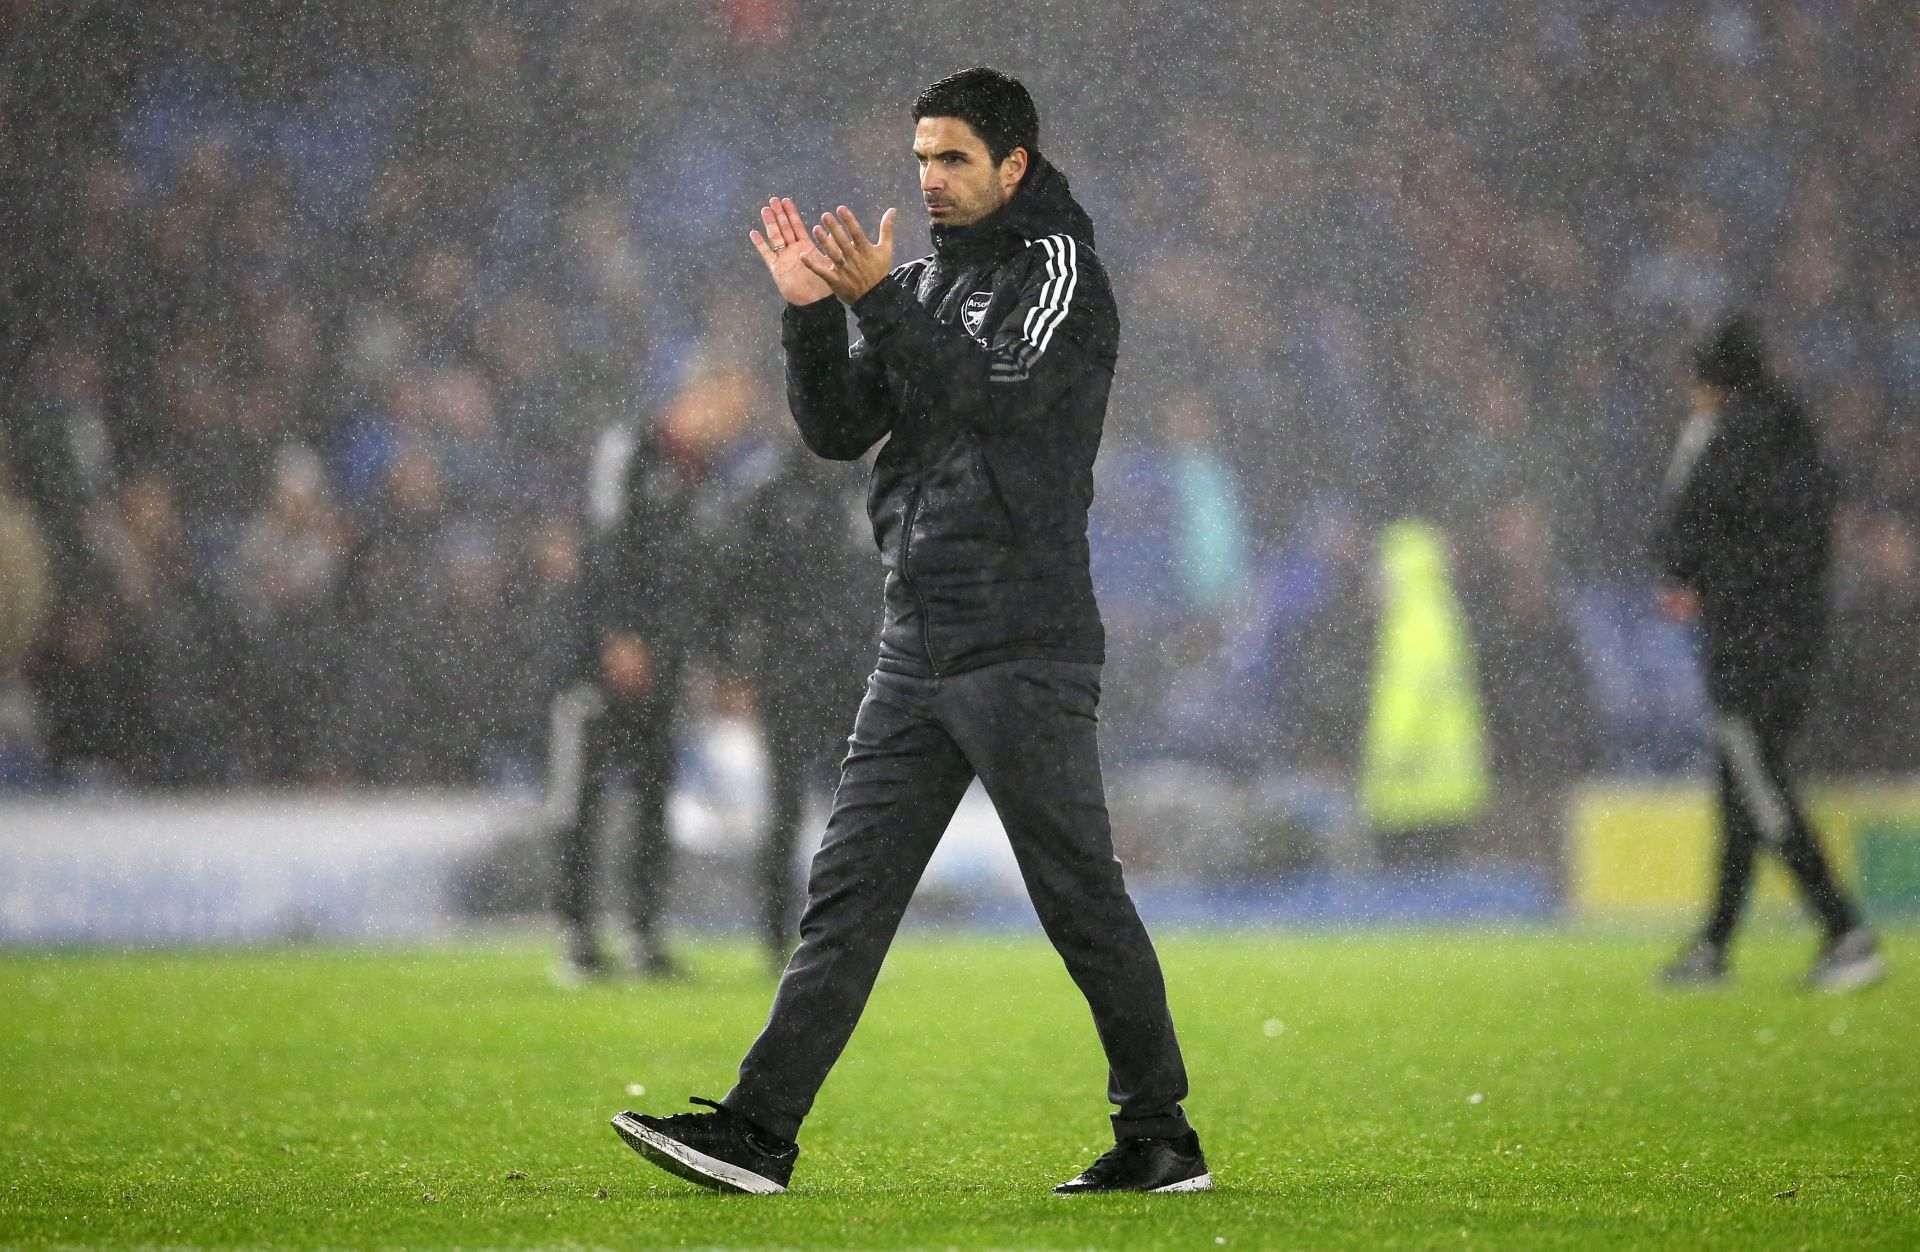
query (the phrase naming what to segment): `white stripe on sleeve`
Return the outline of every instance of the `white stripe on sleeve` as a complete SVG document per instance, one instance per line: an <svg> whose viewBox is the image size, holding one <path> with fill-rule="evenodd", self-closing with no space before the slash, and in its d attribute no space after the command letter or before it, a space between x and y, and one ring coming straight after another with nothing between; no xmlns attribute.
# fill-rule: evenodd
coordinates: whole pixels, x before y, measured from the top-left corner
<svg viewBox="0 0 1920 1252"><path fill-rule="evenodd" d="M1046 349L1054 332L1068 316L1078 280L1077 244L1069 235L1054 235L1034 240L1029 246L1039 246L1045 254L1046 277L1034 304L1023 320L1021 341L1011 344L992 365L989 378L998 382L1016 382L1027 378L1033 364Z"/></svg>
<svg viewBox="0 0 1920 1252"><path fill-rule="evenodd" d="M1055 284L1055 300L1051 303L1043 301L1047 314L1037 324L1038 336L1034 341L1038 352L1044 353L1055 329L1066 319L1077 284L1077 243L1069 236L1055 236L1061 274Z"/></svg>

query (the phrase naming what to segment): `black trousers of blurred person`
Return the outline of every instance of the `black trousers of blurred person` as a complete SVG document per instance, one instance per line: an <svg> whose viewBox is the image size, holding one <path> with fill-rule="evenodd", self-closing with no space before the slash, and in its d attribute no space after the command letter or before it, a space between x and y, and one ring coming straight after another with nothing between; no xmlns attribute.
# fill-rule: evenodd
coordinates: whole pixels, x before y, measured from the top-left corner
<svg viewBox="0 0 1920 1252"><path fill-rule="evenodd" d="M672 867L665 810L674 766L673 713L678 704L681 676L676 669L663 669L646 699L615 699L589 683L571 687L555 699L549 773L559 875L555 900L557 911L576 939L591 948L594 932L594 889L600 833L607 823L609 806L623 780L630 784L632 799L627 845L617 867L625 883L626 920L632 935L643 943L656 942Z"/></svg>
<svg viewBox="0 0 1920 1252"><path fill-rule="evenodd" d="M1795 674L1775 674L1770 681L1716 684L1713 735L1720 790L1721 854L1717 891L1702 939L1724 949L1734 932L1748 896L1758 851L1764 846L1777 852L1795 880L1807 906L1823 925L1830 941L1853 927L1858 920L1849 900L1836 881L1807 820L1788 771L1786 756L1807 710L1807 683Z"/></svg>
<svg viewBox="0 0 1920 1252"><path fill-rule="evenodd" d="M237 633L239 689L229 696L235 707L231 715L241 732L234 737L245 745L249 771L262 780L275 783L311 782L329 770L325 737L328 687L333 670L330 652L334 638L331 619L317 608L285 615Z"/></svg>

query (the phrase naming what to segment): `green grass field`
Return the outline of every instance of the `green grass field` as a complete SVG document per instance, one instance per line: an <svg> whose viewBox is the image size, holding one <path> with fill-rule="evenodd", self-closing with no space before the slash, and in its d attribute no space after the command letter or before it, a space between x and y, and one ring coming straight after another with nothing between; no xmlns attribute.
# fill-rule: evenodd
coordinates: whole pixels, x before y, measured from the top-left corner
<svg viewBox="0 0 1920 1252"><path fill-rule="evenodd" d="M1084 1006L1043 942L1028 938L909 935L892 954L867 1017L809 1121L791 1194L766 1198L714 1196L647 1167L605 1124L622 1107L679 1112L688 1094L720 1095L766 1009L772 985L744 946L693 947L697 981L673 986L612 985L569 995L549 987L546 946L532 942L394 951L313 949L181 954L0 956L1 1243L9 1245L520 1246L1578 1247L1920 1247L1920 935L1891 935L1892 981L1856 998L1811 998L1792 987L1811 944L1801 931L1749 939L1734 992L1674 999L1646 987L1666 941L1550 932L1291 935L1259 932L1161 938L1216 1191L1198 1196L1055 1198L1047 1190L1106 1146L1104 1071Z"/></svg>

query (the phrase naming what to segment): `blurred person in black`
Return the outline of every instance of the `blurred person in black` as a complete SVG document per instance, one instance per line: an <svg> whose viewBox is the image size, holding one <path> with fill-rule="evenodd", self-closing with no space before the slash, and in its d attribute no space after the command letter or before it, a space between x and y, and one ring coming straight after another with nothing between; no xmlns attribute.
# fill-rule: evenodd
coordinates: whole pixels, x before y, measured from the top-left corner
<svg viewBox="0 0 1920 1252"><path fill-rule="evenodd" d="M1039 118L1024 86L983 67L945 78L915 99L913 148L933 229L934 254L893 268L893 210L881 215L875 242L846 207L824 217L810 238L791 199L771 200L752 239L787 306L782 319L790 406L807 447L830 460L855 461L878 444L867 509L887 572L879 661L859 710L822 847L812 862L799 948L783 975L767 1025L742 1062L736 1087L707 1113L613 1118L620 1137L661 1168L718 1190L784 1192L799 1148L792 1140L855 1027L916 884L969 784L978 776L1001 816L1040 920L1089 1004L1107 1057L1116 1146L1059 1191L1202 1191L1212 1184L1198 1141L1180 1105L1188 1086L1157 957L1114 858L1095 735L1104 635L1089 572L1086 513L1117 353L1118 314L1089 220L1060 172L1037 151ZM862 338L849 346L846 309L858 319Z"/></svg>
<svg viewBox="0 0 1920 1252"><path fill-rule="evenodd" d="M337 668L332 653L337 641L338 580L344 560L344 535L329 498L325 469L319 457L301 445L287 444L276 451L271 490L257 511L241 525L237 543L222 564L238 636L233 663L245 710L236 727L254 778L275 783L314 783L331 773L323 751L326 708Z"/></svg>
<svg viewBox="0 0 1920 1252"><path fill-rule="evenodd" d="M726 597L734 615L732 664L743 673L757 701L770 775L770 814L758 861L762 935L777 974L791 952L798 875L794 861L809 792L823 783L830 787L846 751L845 731L859 703L864 678L871 669L876 643L872 610L874 546L864 511L864 477L857 467L819 458L795 445L745 500L736 554L727 564L732 586Z"/></svg>
<svg viewBox="0 0 1920 1252"><path fill-rule="evenodd" d="M512 650L507 619L508 601L504 593L507 567L495 527L469 517L448 528L433 555L436 574L431 605L432 633L441 643L427 660L434 727L434 759L438 777L459 785L498 786L508 775L511 740Z"/></svg>
<svg viewBox="0 0 1920 1252"><path fill-rule="evenodd" d="M448 781L440 772L438 708L434 679L442 646L436 598L440 582L436 558L443 550L455 511L438 464L423 443L401 441L387 464L379 502L350 552L337 585L340 602L335 617L342 635L345 661L339 680L340 699L325 728L323 754L348 762L352 778L381 785L423 785Z"/></svg>
<svg viewBox="0 0 1920 1252"><path fill-rule="evenodd" d="M144 739L131 615L117 588L117 571L108 556L121 539L115 497L120 471L118 452L108 420L106 372L99 349L75 339L60 337L42 346L28 357L22 386L6 400L6 435L13 486L34 513L46 546L51 600L50 622L26 670L40 719L46 757L52 772L66 782L119 784L128 781Z"/></svg>
<svg viewBox="0 0 1920 1252"><path fill-rule="evenodd" d="M1498 798L1490 823L1498 849L1540 867L1557 899L1563 884L1561 818L1566 788L1593 767L1597 754L1598 726L1570 605L1570 584L1556 557L1547 509L1542 498L1525 491L1512 495L1480 519L1481 537L1463 575L1463 599L1479 664L1479 686Z"/></svg>
<svg viewBox="0 0 1920 1252"><path fill-rule="evenodd" d="M556 689L569 677L576 646L576 610L581 572L582 536L573 517L552 516L537 520L523 540L506 587L505 631L500 642L507 658L506 671L509 683L501 718L507 755L506 781L536 783L542 770L551 704Z"/></svg>
<svg viewBox="0 0 1920 1252"><path fill-rule="evenodd" d="M130 631L127 616L103 567L94 566L63 588L63 599L57 600L46 642L29 667L29 678L38 706L47 761L55 774L63 783L78 787L122 787L132 780L130 773L144 739L137 656L129 648Z"/></svg>
<svg viewBox="0 0 1920 1252"><path fill-rule="evenodd" d="M1804 718L1827 631L1827 577L1837 485L1801 403L1771 374L1754 323L1744 316L1730 319L1695 350L1691 413L1670 464L1657 548L1667 578L1666 607L1676 618L1697 618L1703 629L1720 791L1721 864L1714 903L1702 934L1659 976L1665 986L1722 984L1728 976L1727 953L1750 886L1756 854L1763 845L1778 852L1825 931L1825 943L1806 980L1813 989L1846 990L1876 982L1885 973L1875 939L1835 879L1787 774L1787 752Z"/></svg>
<svg viewBox="0 0 1920 1252"><path fill-rule="evenodd" d="M177 508L172 480L159 466L144 466L129 473L118 490L122 542L113 545L117 596L128 608L129 651L135 658L142 733L131 764L143 781L158 786L208 786L234 780L242 762L233 752L246 722L235 679L234 657L243 651L244 634L230 597L222 596L207 568L193 558Z"/></svg>
<svg viewBox="0 0 1920 1252"><path fill-rule="evenodd" d="M117 448L108 423L107 369L101 351L75 340L59 339L33 352L27 362L21 383L4 402L10 480L19 497L33 508L46 541L55 597L66 598L94 567L105 542L118 472Z"/></svg>
<svg viewBox="0 0 1920 1252"><path fill-rule="evenodd" d="M590 467L588 490L589 533L583 551L581 604L572 680L555 698L548 769L549 819L556 831L559 877L556 905L566 930L558 979L568 985L609 972L596 932L593 893L596 844L617 784L624 777L632 788L629 843L622 858L628 947L622 959L630 972L659 979L679 976L683 970L664 942L664 908L672 864L666 810L675 757L675 717L681 706L689 664L716 652L726 629L725 568L740 510L742 485L753 473L742 438L753 389L747 371L731 361L697 361L652 432L617 423L601 433Z"/></svg>

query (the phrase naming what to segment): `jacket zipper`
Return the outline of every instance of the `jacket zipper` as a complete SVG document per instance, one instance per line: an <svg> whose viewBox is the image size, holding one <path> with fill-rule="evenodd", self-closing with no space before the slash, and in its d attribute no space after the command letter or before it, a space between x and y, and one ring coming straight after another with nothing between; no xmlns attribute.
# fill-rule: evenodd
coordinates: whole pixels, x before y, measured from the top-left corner
<svg viewBox="0 0 1920 1252"><path fill-rule="evenodd" d="M913 593L920 608L922 643L935 677L939 677L941 673L939 664L932 647L929 612L925 598L910 573L910 558L912 530L920 498L920 487L916 484L903 515L903 526L901 560L901 575Z"/></svg>

